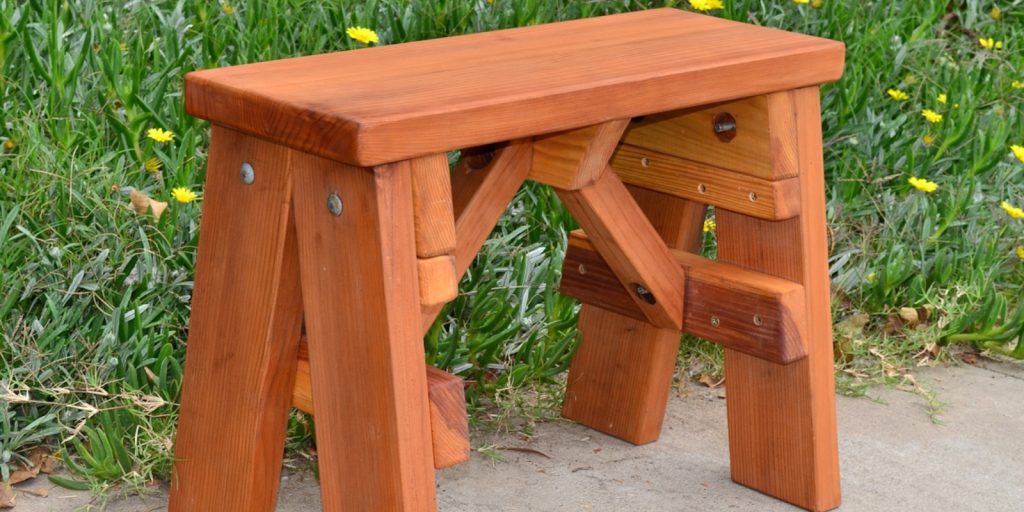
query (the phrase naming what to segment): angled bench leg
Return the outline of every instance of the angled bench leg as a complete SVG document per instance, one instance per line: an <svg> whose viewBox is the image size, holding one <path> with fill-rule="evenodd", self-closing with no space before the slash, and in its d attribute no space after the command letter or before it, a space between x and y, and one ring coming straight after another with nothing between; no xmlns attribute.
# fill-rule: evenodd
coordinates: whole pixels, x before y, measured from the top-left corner
<svg viewBox="0 0 1024 512"><path fill-rule="evenodd" d="M380 510L418 512L435 510L435 487L419 299L410 165L407 161L364 170L299 152L293 153L295 219L305 319L309 346L311 382L316 415L323 509L330 511ZM338 198L330 209L332 193Z"/></svg>
<svg viewBox="0 0 1024 512"><path fill-rule="evenodd" d="M796 113L801 209L801 216L787 221L771 222L722 210L717 212L719 261L736 264L801 283L805 286L807 314L807 358L788 365L778 365L727 349L725 362L729 435L732 478L737 482L809 510L821 511L838 507L840 499L836 428L829 282L827 260L825 207L819 96L817 87L790 92Z"/></svg>
<svg viewBox="0 0 1024 512"><path fill-rule="evenodd" d="M587 304L581 308L578 326L583 338L570 366L562 415L597 430L635 444L654 442L660 434L678 351L680 335L679 330L659 328L641 321ZM695 252L699 250L705 206L664 194L637 187L629 187L631 194L669 247Z"/></svg>
<svg viewBox="0 0 1024 512"><path fill-rule="evenodd" d="M291 223L291 178L287 166L289 150L214 125L212 134L184 379L169 510L179 512L202 510L270 511L274 509L295 371L302 314L294 227ZM256 168L256 180L248 186L240 179L239 170L244 160Z"/></svg>

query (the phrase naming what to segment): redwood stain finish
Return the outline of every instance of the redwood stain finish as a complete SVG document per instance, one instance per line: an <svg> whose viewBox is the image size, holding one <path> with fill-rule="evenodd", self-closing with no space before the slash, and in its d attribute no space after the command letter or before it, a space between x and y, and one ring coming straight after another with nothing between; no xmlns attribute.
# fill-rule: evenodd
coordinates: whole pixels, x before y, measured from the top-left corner
<svg viewBox="0 0 1024 512"><path fill-rule="evenodd" d="M422 339L525 180L551 185L583 230L571 233L560 290L583 301L579 319L581 343L570 365L563 416L635 444L654 442L660 435L682 330L726 346L730 463L734 481L809 510L824 511L840 504L818 85L841 76L845 47L837 42L668 9L654 10L195 72L186 77L186 111L213 123L170 505L170 511L271 511L275 505L289 406L315 413L323 510L428 512L436 510L434 469L466 461L471 451L462 380L426 364ZM716 206L718 261L700 257L707 205ZM243 161L254 165L258 178L247 185L237 175ZM714 132L716 118L736 121L728 138ZM450 171L447 152L460 149L463 159Z"/></svg>

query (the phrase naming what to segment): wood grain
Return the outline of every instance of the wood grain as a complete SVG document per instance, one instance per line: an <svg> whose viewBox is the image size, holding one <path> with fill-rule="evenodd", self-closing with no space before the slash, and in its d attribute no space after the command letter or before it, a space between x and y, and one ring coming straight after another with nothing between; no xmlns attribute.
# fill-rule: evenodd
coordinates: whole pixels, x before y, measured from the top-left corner
<svg viewBox="0 0 1024 512"><path fill-rule="evenodd" d="M410 165L406 162L365 170L295 152L292 157L295 179L294 205L306 330L309 342L311 382L316 412L318 453L320 458L321 492L324 510L358 510L431 511L436 509L430 422L420 317ZM338 192L345 206L342 215L334 217L325 206L327 196Z"/></svg>
<svg viewBox="0 0 1024 512"><path fill-rule="evenodd" d="M533 147L533 161L528 179L566 190L575 190L588 185L597 180L607 167L608 162L630 119L619 119L599 124L563 132L535 137Z"/></svg>
<svg viewBox="0 0 1024 512"><path fill-rule="evenodd" d="M530 169L532 157L532 142L528 139L509 142L483 151L470 152L473 158L463 158L451 174L457 245L455 255L456 277L460 280L525 180ZM439 305L424 307L422 317L422 329L424 333L430 328L443 306Z"/></svg>
<svg viewBox="0 0 1024 512"><path fill-rule="evenodd" d="M786 142L794 146L799 162L802 210L801 217L781 222L769 222L725 211L717 212L718 260L804 284L807 309L807 358L784 367L732 350L726 350L725 365L731 466L733 480L809 510L822 511L840 506L840 494L835 411L834 378L821 133L818 89L814 87L786 93L795 113L796 139Z"/></svg>
<svg viewBox="0 0 1024 512"><path fill-rule="evenodd" d="M671 9L655 9L637 12L246 65L189 73L185 82L186 109L189 114L332 159L362 165L375 165L444 151L593 125L609 120L668 111L748 97L836 80L841 75L844 57L843 43Z"/></svg>
<svg viewBox="0 0 1024 512"><path fill-rule="evenodd" d="M681 329L684 299L685 276L668 251L665 243L614 172L608 171L591 185L575 191L555 190L571 214L589 235L592 242L649 321L659 327ZM654 296L652 301L645 300L635 290L642 286Z"/></svg>
<svg viewBox="0 0 1024 512"><path fill-rule="evenodd" d="M413 201L417 257L427 258L454 253L456 243L450 173L447 154L443 152L411 160L410 165L412 171Z"/></svg>
<svg viewBox="0 0 1024 512"><path fill-rule="evenodd" d="M219 127L212 128L198 254L169 509L175 512L202 510L272 511L275 506L302 318L297 255L290 209L292 179L289 169L289 150ZM247 186L238 177L243 158L254 166L258 179Z"/></svg>
<svg viewBox="0 0 1024 512"><path fill-rule="evenodd" d="M562 416L634 444L654 442L660 435L679 344L679 333L673 329L662 329L617 313L613 308L600 308L585 304L581 308L579 326L582 338L569 370ZM637 187L628 187L631 194L668 247L699 251L706 206ZM596 259L595 270L605 270L609 279L617 279L597 253L587 252ZM631 299L623 293L607 293L606 296L619 297L627 308L636 308ZM562 275L580 271L580 267L566 265ZM590 264L585 264L583 270L589 273Z"/></svg>
<svg viewBox="0 0 1024 512"><path fill-rule="evenodd" d="M417 260L417 270L419 281L420 304L425 308L435 307L446 303L458 296L458 279L456 272L454 256L446 254L429 258L421 258Z"/></svg>
<svg viewBox="0 0 1024 512"><path fill-rule="evenodd" d="M797 216L800 210L798 178L792 178L773 181L742 174L626 144L620 144L610 163L623 182L673 195L751 216L772 220L783 220Z"/></svg>
<svg viewBox="0 0 1024 512"><path fill-rule="evenodd" d="M435 469L445 468L467 461L470 454L470 444L463 381L459 377L425 364L431 424L431 435L433 451L433 464ZM315 414L309 370L309 358L307 341L304 337L299 343L298 363L292 401L294 407L311 414ZM336 390L340 393L347 390Z"/></svg>
<svg viewBox="0 0 1024 512"><path fill-rule="evenodd" d="M782 364L793 362L807 356L804 345L805 319L804 289L801 285L775 277L707 259L688 252L673 250L673 255L687 276L685 313L682 331L757 357ZM644 315L622 289L616 285L617 279L582 231L574 231L570 235L559 291L582 302L637 319L644 319Z"/></svg>

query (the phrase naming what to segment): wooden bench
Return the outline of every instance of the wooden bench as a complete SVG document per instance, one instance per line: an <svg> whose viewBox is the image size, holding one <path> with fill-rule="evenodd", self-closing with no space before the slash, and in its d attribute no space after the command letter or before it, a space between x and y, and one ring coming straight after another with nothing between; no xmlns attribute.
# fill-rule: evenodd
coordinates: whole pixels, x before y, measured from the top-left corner
<svg viewBox="0 0 1024 512"><path fill-rule="evenodd" d="M560 290L583 302L578 324L583 339L570 368L563 416L638 445L658 439L682 330L725 346L730 460L733 480L806 509L827 511L840 503L818 85L840 78L845 52L841 43L669 9L648 11L195 72L186 77L186 109L192 115L211 121L212 129L170 511L264 511L274 509L289 406L314 412L324 510L427 511L436 509L434 470L469 458L468 432L460 379L424 365L423 336L517 190L527 178L552 186L583 229L571 234ZM718 243L716 261L698 255L707 204L715 206ZM450 171L446 152L462 149L462 160Z"/></svg>

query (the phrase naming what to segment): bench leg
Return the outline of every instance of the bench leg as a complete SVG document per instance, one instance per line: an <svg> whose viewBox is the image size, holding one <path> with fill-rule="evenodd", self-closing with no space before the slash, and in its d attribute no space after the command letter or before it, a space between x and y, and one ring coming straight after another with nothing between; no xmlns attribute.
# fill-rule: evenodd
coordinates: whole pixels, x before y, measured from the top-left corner
<svg viewBox="0 0 1024 512"><path fill-rule="evenodd" d="M316 433L324 511L435 511L435 488L418 287L410 166L408 161L364 170L297 152L293 154L295 216L313 398L316 409ZM330 194L336 194L341 201L337 216L328 207Z"/></svg>
<svg viewBox="0 0 1024 512"><path fill-rule="evenodd" d="M787 365L779 365L726 349L725 362L731 469L734 481L809 510L820 511L835 508L840 504L829 283L827 259L825 205L818 88L808 88L788 93L795 105L800 179L801 216L787 221L770 222L721 210L717 212L718 259L801 283L806 287L808 358Z"/></svg>
<svg viewBox="0 0 1024 512"><path fill-rule="evenodd" d="M275 505L296 364L302 316L294 228L290 223L291 179L286 166L289 150L214 126L212 134L182 396L169 510L173 512L204 510L272 511ZM238 176L243 160L254 165L257 180L248 186Z"/></svg>
<svg viewBox="0 0 1024 512"><path fill-rule="evenodd" d="M582 305L578 325L583 338L570 366L562 416L594 429L635 444L654 442L660 434L679 345L680 333L673 329L662 329L641 321L590 305ZM668 246L695 252L699 250L705 206L664 194L636 187L629 187L631 194Z"/></svg>

